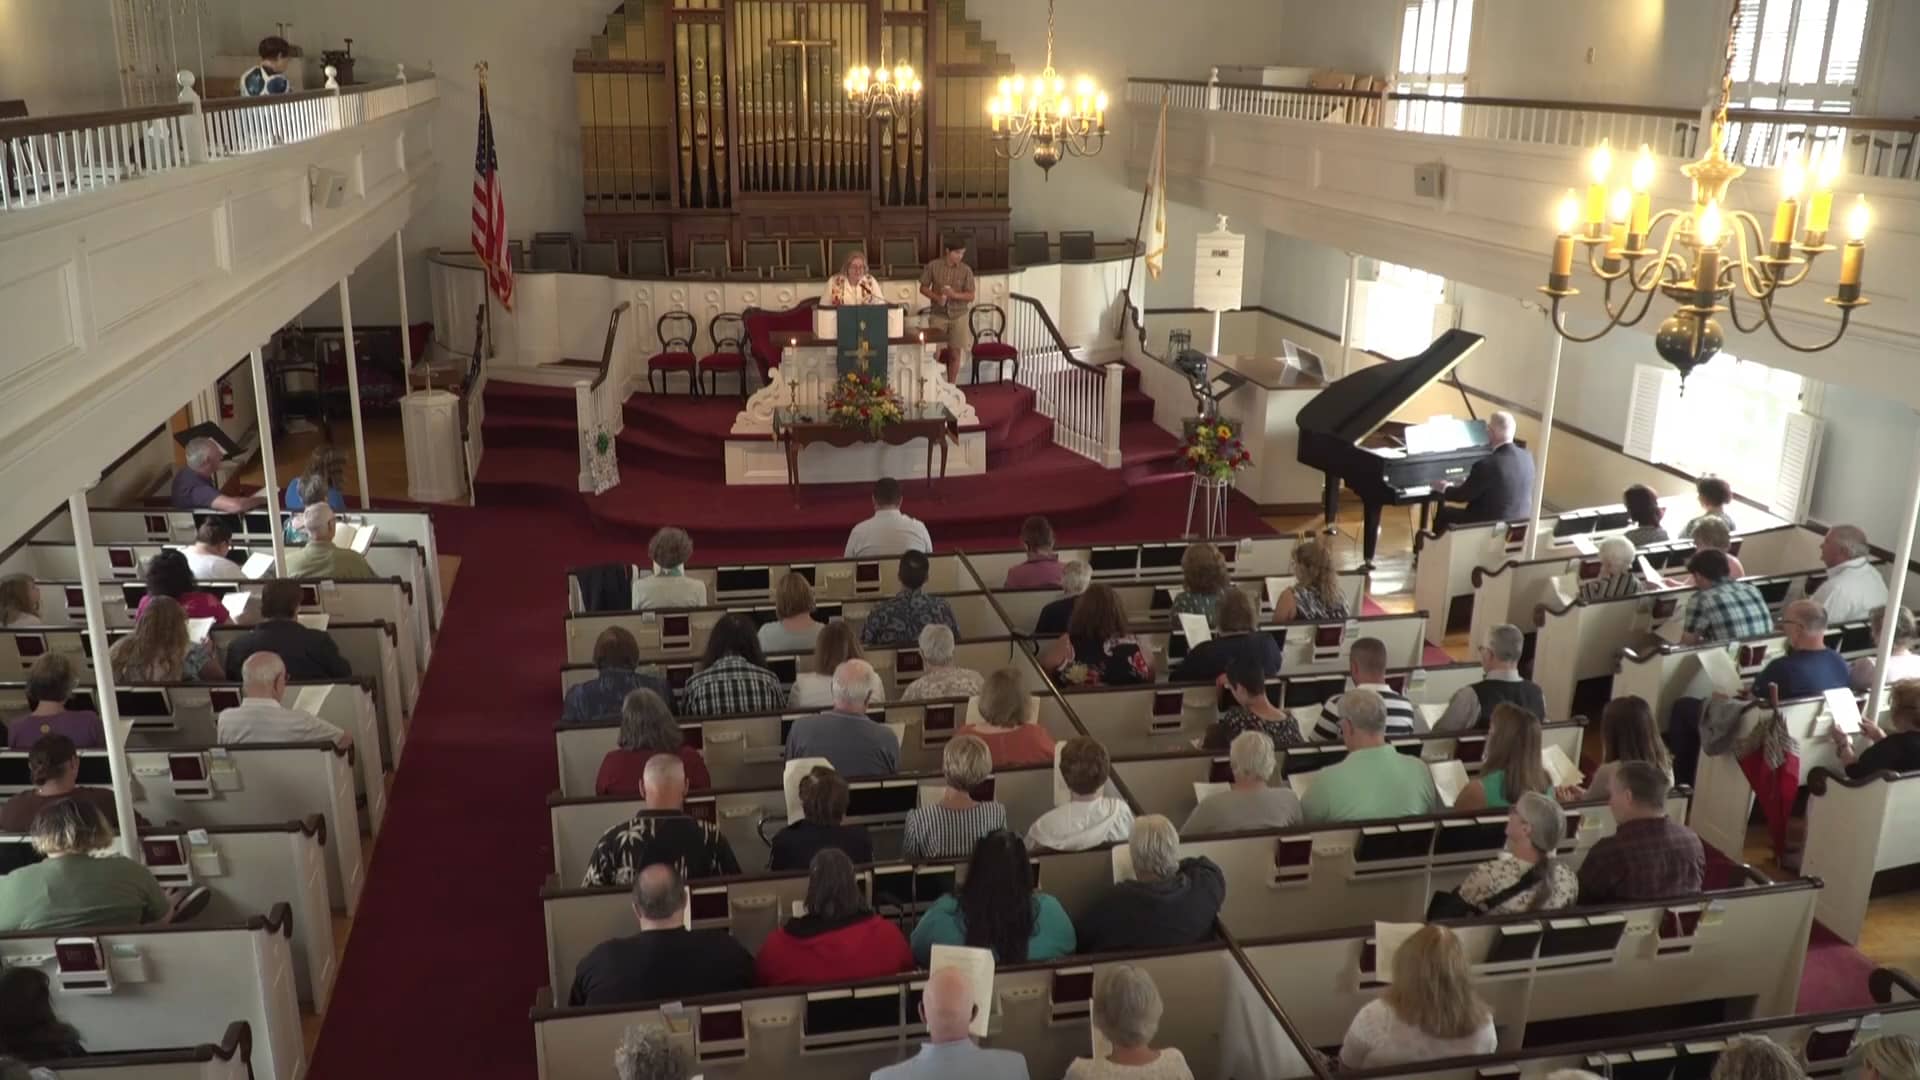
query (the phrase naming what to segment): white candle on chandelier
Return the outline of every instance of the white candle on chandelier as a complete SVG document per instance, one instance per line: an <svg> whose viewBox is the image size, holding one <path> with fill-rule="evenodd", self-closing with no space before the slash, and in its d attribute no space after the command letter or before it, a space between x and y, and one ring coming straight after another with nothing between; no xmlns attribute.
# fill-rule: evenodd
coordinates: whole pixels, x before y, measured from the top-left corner
<svg viewBox="0 0 1920 1080"><path fill-rule="evenodd" d="M1839 284L1844 288L1849 287L1857 288L1861 285L1864 256L1864 239L1870 224L1870 210L1862 195L1849 211L1846 222L1849 239L1842 252L1842 260Z"/></svg>
<svg viewBox="0 0 1920 1080"><path fill-rule="evenodd" d="M1607 198L1606 183L1611 167L1611 151L1608 141L1604 140L1590 155L1589 164L1591 180L1587 193L1585 220L1592 234L1597 235L1599 227L1604 224Z"/></svg>
<svg viewBox="0 0 1920 1080"><path fill-rule="evenodd" d="M1643 144L1631 172L1631 185L1633 193L1632 212L1629 231L1632 236L1645 237L1649 229L1650 217L1650 188L1654 177L1655 165L1648 146Z"/></svg>
<svg viewBox="0 0 1920 1080"><path fill-rule="evenodd" d="M1804 187L1805 175L1804 165L1799 157L1789 159L1782 176L1782 198L1776 210L1771 240L1774 245L1785 245L1791 243L1798 214L1798 201Z"/></svg>
<svg viewBox="0 0 1920 1080"><path fill-rule="evenodd" d="M1806 228L1809 233L1822 238L1830 227L1833 198L1833 188L1841 167L1840 155L1832 149L1821 152L1816 173L1815 192L1810 203Z"/></svg>

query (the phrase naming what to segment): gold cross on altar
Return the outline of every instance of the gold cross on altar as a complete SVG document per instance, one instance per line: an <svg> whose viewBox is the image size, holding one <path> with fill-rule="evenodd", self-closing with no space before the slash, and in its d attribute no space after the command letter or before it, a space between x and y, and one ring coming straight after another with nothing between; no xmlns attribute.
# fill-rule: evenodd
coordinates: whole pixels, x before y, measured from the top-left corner
<svg viewBox="0 0 1920 1080"><path fill-rule="evenodd" d="M798 50L800 131L803 138L810 134L810 101L808 50L830 48L837 44L834 40L806 38L811 23L809 5L801 2L796 8L796 26L799 37L783 39L773 39L768 42L769 46L778 49L794 48Z"/></svg>
<svg viewBox="0 0 1920 1080"><path fill-rule="evenodd" d="M854 353L861 371L866 372L870 370L870 361L872 353L871 345L867 335L867 324L864 320L859 323L860 338L858 346Z"/></svg>

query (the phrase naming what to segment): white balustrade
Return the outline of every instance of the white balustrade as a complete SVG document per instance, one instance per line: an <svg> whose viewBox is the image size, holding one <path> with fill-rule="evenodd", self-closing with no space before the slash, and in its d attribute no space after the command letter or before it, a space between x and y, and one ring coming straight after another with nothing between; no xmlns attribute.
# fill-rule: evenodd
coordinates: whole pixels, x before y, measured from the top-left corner
<svg viewBox="0 0 1920 1080"><path fill-rule="evenodd" d="M1122 365L1090 366L1077 360L1037 301L1017 293L1010 295L1010 323L1008 339L1020 352L1019 383L1035 391L1036 411L1054 421L1053 439L1057 445L1108 468L1120 467L1120 407L1124 369Z"/></svg>
<svg viewBox="0 0 1920 1080"><path fill-rule="evenodd" d="M330 132L363 125L437 98L434 78L407 80L403 67L400 78L390 82L266 97L202 100L194 90L192 72L180 72L178 103L93 113L0 121L0 211L19 210L66 199L128 180L316 138Z"/></svg>

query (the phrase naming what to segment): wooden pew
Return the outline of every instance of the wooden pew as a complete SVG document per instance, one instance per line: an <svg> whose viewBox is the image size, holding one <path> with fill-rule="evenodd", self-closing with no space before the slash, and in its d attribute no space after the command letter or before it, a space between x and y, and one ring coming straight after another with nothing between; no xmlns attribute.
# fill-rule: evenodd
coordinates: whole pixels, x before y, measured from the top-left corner
<svg viewBox="0 0 1920 1080"><path fill-rule="evenodd" d="M1168 621L1173 598L1180 590L1179 581L1155 582L1108 581L1115 589L1131 619L1136 622L1160 624ZM994 590L992 594L1015 632L1032 633L1043 607L1063 596L1059 589L1042 588L1038 589ZM1276 593L1268 587L1271 582L1283 589L1292 585L1294 580L1289 574L1262 578L1250 577L1235 579L1232 584L1247 594L1257 613L1271 614ZM1361 570L1339 573L1342 599L1350 613L1361 613L1369 587L1369 575Z"/></svg>
<svg viewBox="0 0 1920 1080"><path fill-rule="evenodd" d="M1476 972L1476 990L1492 1008L1502 1050L1517 1049L1529 1023L1725 1000L1738 1013L1756 1016L1790 1014L1795 1006L1819 882L1801 880L1772 884L1743 867L1739 884L1676 900L1581 907L1544 915L1526 914L1451 921ZM1313 1046L1338 1046L1353 1016L1385 987L1374 970L1374 927L1368 926L1267 938L1237 935L1249 958L1305 1040Z"/></svg>
<svg viewBox="0 0 1920 1080"><path fill-rule="evenodd" d="M150 926L92 932L23 932L0 934L0 963L44 966L54 983L53 1007L60 1019L78 1029L83 1043L91 1053L135 1052L154 1046L177 1045L225 1031L237 1017L252 1030L251 1064L257 1080L294 1080L305 1072L306 1062L290 937L294 920L289 905L277 903L268 914L225 925L204 918L176 926ZM90 939L112 976L110 992L77 992L62 985L70 979L90 979L74 962L63 975L56 972L57 956L84 959L88 946L67 946L57 953L55 942Z"/></svg>
<svg viewBox="0 0 1920 1080"><path fill-rule="evenodd" d="M845 1080L913 1056L925 1034L917 1013L917 996L926 976L913 974L814 988L772 988L690 1000L667 1015L663 1007L561 1008L544 992L533 1009L539 1070L544 1080L601 1080L626 1027L637 1023L666 1024L708 1080L780 1077L784 1080ZM1165 1005L1156 1044L1180 1046L1196 1076L1293 1076L1307 1073L1300 1051L1240 958L1224 945L1209 943L1181 948L1002 967L996 971L986 1045L1021 1052L1033 1077L1058 1077L1075 1056L1087 1056L1091 985L1110 966L1126 962L1146 971L1162 990Z"/></svg>
<svg viewBox="0 0 1920 1080"><path fill-rule="evenodd" d="M1674 702L1684 697L1708 697L1713 688L1700 667L1700 655L1714 648L1728 653L1747 684L1766 664L1786 652L1785 636L1777 633L1732 641L1693 646L1666 644L1650 649L1625 648L1617 656L1612 692L1614 697L1636 695L1649 702L1663 727ZM1826 633L1827 644L1849 659L1874 656L1870 625L1864 621L1831 626Z"/></svg>
<svg viewBox="0 0 1920 1080"><path fill-rule="evenodd" d="M1817 916L1823 925L1851 943L1859 941L1877 875L1920 865L1920 835L1912 825L1920 816L1920 773L1879 772L1860 780L1851 780L1838 768L1820 767L1809 772L1803 874L1821 879L1825 884L1817 906Z"/></svg>
<svg viewBox="0 0 1920 1080"><path fill-rule="evenodd" d="M324 818L328 843L327 884L332 909L351 916L356 908L363 881L362 844L350 756L327 741L172 749L165 752L129 750L128 761L136 787L136 808L152 822L176 822L192 828L209 828L303 819L316 812Z"/></svg>
<svg viewBox="0 0 1920 1080"><path fill-rule="evenodd" d="M1456 611L1456 604L1470 605L1474 592L1473 573L1476 569L1497 567L1523 549L1526 537L1527 522L1489 523L1454 527L1443 534L1423 533L1415 574L1414 591L1415 605L1435 619L1436 636L1443 636L1449 626L1466 621L1466 611Z"/></svg>
<svg viewBox="0 0 1920 1080"><path fill-rule="evenodd" d="M1638 1032L1628 1036L1507 1051L1491 1055L1426 1062L1362 1071L1355 1075L1371 1077L1404 1077L1422 1080L1476 1080L1495 1076L1526 1080L1543 1080L1561 1069L1579 1069L1599 1075L1638 1075L1639 1068L1677 1077L1707 1077L1728 1041L1739 1035L1769 1038L1805 1062L1810 1076L1840 1076L1851 1052L1875 1037L1890 1035L1920 1036L1920 1007L1908 998L1870 1007L1784 1017L1767 1017L1714 1024ZM1882 968L1874 973L1876 979L1905 979L1905 975Z"/></svg>
<svg viewBox="0 0 1920 1080"><path fill-rule="evenodd" d="M244 1021L236 1021L228 1025L224 1036L218 1044L203 1043L196 1046L178 1047L175 1039L170 1047L101 1054L89 1054L79 1058L53 1060L42 1063L43 1067L66 1080L253 1080L253 1040L251 1027Z"/></svg>
<svg viewBox="0 0 1920 1080"><path fill-rule="evenodd" d="M1737 862L1744 848L1754 803L1753 791L1734 754L1712 755L1702 751L1696 772L1693 802L1687 822L1705 842ZM1780 710L1799 757L1802 785L1816 768L1841 771L1830 737L1832 722L1821 697L1781 702ZM1769 710L1757 703L1741 717L1739 731L1742 736L1754 729Z"/></svg>
<svg viewBox="0 0 1920 1080"><path fill-rule="evenodd" d="M1274 635L1281 648L1283 673L1293 674L1347 672L1351 644L1362 636L1380 639L1386 648L1388 669L1424 667L1429 613L1423 610L1411 613L1364 616L1342 620L1302 621L1263 625L1257 629ZM1162 679L1188 651L1184 633L1168 631L1164 622L1143 625L1136 619L1132 630L1143 648L1150 651L1157 676Z"/></svg>
<svg viewBox="0 0 1920 1080"><path fill-rule="evenodd" d="M1032 664L1019 661L1025 650L1017 639L1007 636L958 642L955 655L955 665L985 673L1009 665L1021 674L1023 683L1029 690L1041 688L1044 682ZM873 647L862 649L863 656L876 668L890 699L895 697L923 671L917 648ZM767 656L769 667L786 686L791 686L797 673L809 669L811 653L786 653ZM596 670L590 662L564 664L560 671L561 697L572 687L595 678ZM698 668L697 657L655 666L677 691Z"/></svg>
<svg viewBox="0 0 1920 1080"><path fill-rule="evenodd" d="M799 571L814 587L817 600L880 599L898 592L898 556L878 559L822 559L818 560L686 567L685 576L705 583L710 602L717 605L770 606L777 583L789 572ZM957 591L973 587L954 553L936 553L929 556L929 577L926 589L935 592ZM577 615L585 611L576 578L568 575L569 615ZM634 584L651 573L651 567L629 566L628 579Z"/></svg>
<svg viewBox="0 0 1920 1080"><path fill-rule="evenodd" d="M1060 561L1080 561L1088 563L1095 580L1111 583L1130 580L1180 578L1180 562L1188 541L1161 541L1109 543L1089 546L1056 548ZM1292 551L1298 539L1291 535L1266 535L1254 537L1226 538L1214 540L1233 577L1282 576L1290 573ZM981 588L998 589L1004 584L1008 569L1026 560L1024 549L1005 548L992 550L965 550L963 554Z"/></svg>

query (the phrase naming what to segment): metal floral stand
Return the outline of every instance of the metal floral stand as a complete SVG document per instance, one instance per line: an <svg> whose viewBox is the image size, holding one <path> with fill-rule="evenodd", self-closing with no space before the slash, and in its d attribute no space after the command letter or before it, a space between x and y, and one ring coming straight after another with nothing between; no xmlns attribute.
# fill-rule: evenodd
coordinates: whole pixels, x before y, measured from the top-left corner
<svg viewBox="0 0 1920 1080"><path fill-rule="evenodd" d="M1212 539L1225 534L1227 521L1227 495L1234 485L1231 478L1221 479L1195 472L1192 476L1185 524L1183 535L1187 538ZM1203 531L1196 535L1193 530L1196 501L1203 504Z"/></svg>

